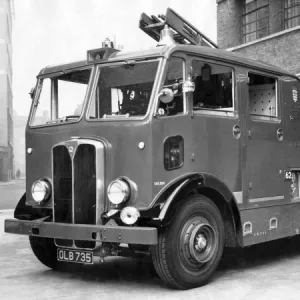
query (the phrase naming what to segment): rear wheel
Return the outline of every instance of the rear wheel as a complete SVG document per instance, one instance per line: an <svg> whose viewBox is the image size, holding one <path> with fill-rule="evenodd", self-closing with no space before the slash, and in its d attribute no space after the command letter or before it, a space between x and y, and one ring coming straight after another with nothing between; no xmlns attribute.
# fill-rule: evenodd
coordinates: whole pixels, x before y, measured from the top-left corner
<svg viewBox="0 0 300 300"><path fill-rule="evenodd" d="M152 247L152 257L155 269L158 274L163 281L172 287L178 289L187 289L197 287L203 285L208 282L218 265L222 256L224 245L224 227L222 218L218 209L214 203L207 197L200 195L194 195L187 197L180 206L168 227L162 229L159 233L158 244Z"/></svg>
<svg viewBox="0 0 300 300"><path fill-rule="evenodd" d="M57 260L57 248L54 243L54 239L33 236L29 236L30 245L32 249L33 253L34 253L38 260L46 266L52 269L57 269L59 264Z"/></svg>

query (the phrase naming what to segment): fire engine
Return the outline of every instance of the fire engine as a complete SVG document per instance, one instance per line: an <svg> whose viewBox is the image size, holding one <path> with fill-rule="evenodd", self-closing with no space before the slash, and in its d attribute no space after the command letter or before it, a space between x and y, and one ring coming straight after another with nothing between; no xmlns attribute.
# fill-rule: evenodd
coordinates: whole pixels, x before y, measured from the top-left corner
<svg viewBox="0 0 300 300"><path fill-rule="evenodd" d="M67 64L46 67L38 73L36 86L31 91L32 105L26 129L26 191L15 209L14 218L5 220L5 233L28 235L33 254L47 267L57 269L67 262L90 264L101 262L108 256L129 256L150 255L157 273L164 282L176 289L187 289L201 286L210 280L220 261L225 247L243 247L299 234L300 226L300 106L298 94L299 82L297 77L282 69L220 49L208 38L172 9L168 9L165 15L153 16L141 15L139 27L159 43L154 47L143 51L127 52L116 50L107 39L99 49L88 50L86 60Z"/></svg>

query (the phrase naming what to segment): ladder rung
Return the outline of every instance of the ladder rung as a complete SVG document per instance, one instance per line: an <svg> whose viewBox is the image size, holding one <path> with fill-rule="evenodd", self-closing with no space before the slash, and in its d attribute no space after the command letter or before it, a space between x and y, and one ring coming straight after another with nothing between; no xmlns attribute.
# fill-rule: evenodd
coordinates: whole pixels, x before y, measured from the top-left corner
<svg viewBox="0 0 300 300"><path fill-rule="evenodd" d="M146 30L158 29L159 27L159 29L164 27L165 23L163 22L159 22L161 23L156 23L148 25L147 25L143 28Z"/></svg>
<svg viewBox="0 0 300 300"><path fill-rule="evenodd" d="M158 17L164 21L166 20L166 16L162 14L158 15Z"/></svg>
<svg viewBox="0 0 300 300"><path fill-rule="evenodd" d="M162 21L160 19L153 15L151 15L152 20L157 23L160 23Z"/></svg>

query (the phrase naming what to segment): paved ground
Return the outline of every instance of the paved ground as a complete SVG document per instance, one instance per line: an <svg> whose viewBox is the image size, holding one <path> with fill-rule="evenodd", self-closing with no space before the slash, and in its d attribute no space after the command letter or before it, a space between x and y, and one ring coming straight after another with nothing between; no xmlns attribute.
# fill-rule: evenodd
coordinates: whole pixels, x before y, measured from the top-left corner
<svg viewBox="0 0 300 300"><path fill-rule="evenodd" d="M136 260L117 258L108 259L104 264L85 267L81 267L74 264L72 269L61 272L55 272L46 268L38 262L29 249L27 236L12 235L3 233L3 223L5 218L12 217L11 213L1 212L0 217L0 300L15 299L81 299L131 299L192 299L203 300L228 299L232 300L269 299L300 299L300 239L296 238L282 242L270 243L250 248L243 252L236 251L230 255L226 254L218 271L212 282L202 288L186 291L176 291L166 288L155 275L150 265Z"/></svg>
<svg viewBox="0 0 300 300"><path fill-rule="evenodd" d="M1 182L0 183L0 210L7 209L14 209L22 195L24 194L25 190L25 180L15 180L13 181L5 183Z"/></svg>

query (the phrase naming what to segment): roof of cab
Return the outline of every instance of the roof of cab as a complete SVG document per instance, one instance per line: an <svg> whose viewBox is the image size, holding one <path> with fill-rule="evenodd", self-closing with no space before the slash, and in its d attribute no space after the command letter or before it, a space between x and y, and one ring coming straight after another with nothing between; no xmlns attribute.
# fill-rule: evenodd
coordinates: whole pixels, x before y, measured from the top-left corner
<svg viewBox="0 0 300 300"><path fill-rule="evenodd" d="M131 60L146 58L165 57L169 57L173 52L180 51L206 58L211 58L223 62L228 62L235 65L239 65L253 69L264 71L278 75L290 76L299 79L296 75L278 67L255 59L250 59L240 54L230 52L230 51L195 45L173 45L171 46L153 47L149 49L130 52L124 52L122 51L113 53L107 60L88 62L86 60L46 67L40 71L39 76L59 72L64 70L68 70L80 68L90 65L101 63L113 62Z"/></svg>

